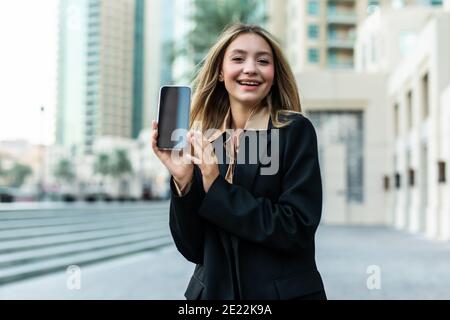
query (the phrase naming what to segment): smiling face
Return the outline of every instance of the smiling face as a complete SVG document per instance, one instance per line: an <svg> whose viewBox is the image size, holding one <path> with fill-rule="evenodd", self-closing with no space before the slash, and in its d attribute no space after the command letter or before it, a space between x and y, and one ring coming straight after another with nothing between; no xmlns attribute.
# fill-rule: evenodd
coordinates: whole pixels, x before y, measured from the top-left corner
<svg viewBox="0 0 450 320"><path fill-rule="evenodd" d="M256 106L266 97L270 90L274 79L274 67L273 54L271 48L264 38L254 33L246 33L237 37L227 48L225 52L221 73L231 104L239 104L250 107Z"/></svg>

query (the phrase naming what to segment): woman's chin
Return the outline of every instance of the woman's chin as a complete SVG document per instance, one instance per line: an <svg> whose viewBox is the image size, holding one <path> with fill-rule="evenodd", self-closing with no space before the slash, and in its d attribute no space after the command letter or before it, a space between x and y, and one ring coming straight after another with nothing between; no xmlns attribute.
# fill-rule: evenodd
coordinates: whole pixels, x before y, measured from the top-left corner
<svg viewBox="0 0 450 320"><path fill-rule="evenodd" d="M262 97L242 97L242 96L235 100L238 102L245 105L255 105L260 103L263 99Z"/></svg>

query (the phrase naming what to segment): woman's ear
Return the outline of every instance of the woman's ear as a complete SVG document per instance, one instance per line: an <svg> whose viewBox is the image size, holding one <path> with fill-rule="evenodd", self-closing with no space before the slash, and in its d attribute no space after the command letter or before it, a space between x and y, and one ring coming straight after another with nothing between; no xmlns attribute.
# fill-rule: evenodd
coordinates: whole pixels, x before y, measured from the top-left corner
<svg viewBox="0 0 450 320"><path fill-rule="evenodd" d="M223 80L223 74L224 73L220 72L219 77L219 81L222 82L223 82L224 78Z"/></svg>

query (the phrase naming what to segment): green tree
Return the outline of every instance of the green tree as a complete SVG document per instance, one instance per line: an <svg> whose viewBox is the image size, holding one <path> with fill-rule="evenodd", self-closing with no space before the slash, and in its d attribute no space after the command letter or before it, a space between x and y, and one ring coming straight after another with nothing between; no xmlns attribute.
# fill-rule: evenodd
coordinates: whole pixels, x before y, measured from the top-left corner
<svg viewBox="0 0 450 320"><path fill-rule="evenodd" d="M3 168L2 159L0 159L0 177L4 176L5 174L5 170Z"/></svg>
<svg viewBox="0 0 450 320"><path fill-rule="evenodd" d="M61 159L57 164L54 171L54 174L56 178L68 183L70 183L74 181L75 177L74 169L71 163L68 159Z"/></svg>
<svg viewBox="0 0 450 320"><path fill-rule="evenodd" d="M124 176L133 172L133 169L131 163L125 150L119 149L114 151L112 164L111 165L111 175L115 178L119 179L120 183L120 194L123 195L125 186L124 188L125 181L123 180Z"/></svg>
<svg viewBox="0 0 450 320"><path fill-rule="evenodd" d="M187 38L189 47L188 51L194 64L198 65L206 55L208 51L217 39L218 35L228 26L238 22L252 24L262 25L266 23L267 19L264 8L265 1L257 0L193 0L194 9L190 19L194 26L193 30L189 33Z"/></svg>
<svg viewBox="0 0 450 320"><path fill-rule="evenodd" d="M23 185L24 182L27 177L32 174L32 170L29 166L18 163L15 163L12 168L4 173L7 177L8 182L8 186L17 188Z"/></svg>
<svg viewBox="0 0 450 320"><path fill-rule="evenodd" d="M111 160L109 155L105 153L102 153L98 155L94 164L94 173L98 173L102 178L101 184L103 188L105 176L106 177L111 174L112 164L111 165Z"/></svg>
<svg viewBox="0 0 450 320"><path fill-rule="evenodd" d="M98 155L94 164L94 172L100 174L101 176L105 176L109 175L111 171L111 167L110 158L108 154L102 153Z"/></svg>

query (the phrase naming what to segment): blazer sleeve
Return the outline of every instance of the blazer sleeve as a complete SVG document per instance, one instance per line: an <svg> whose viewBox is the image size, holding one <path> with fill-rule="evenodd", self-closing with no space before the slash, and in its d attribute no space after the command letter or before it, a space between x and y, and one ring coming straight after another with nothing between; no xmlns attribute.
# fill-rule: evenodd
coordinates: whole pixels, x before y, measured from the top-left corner
<svg viewBox="0 0 450 320"><path fill-rule="evenodd" d="M295 252L311 244L320 221L322 208L322 189L317 147L317 137L313 126L309 120L301 115L288 125L285 137L285 149L280 160L282 180L280 195L276 204L266 197L256 197L242 186L230 184L221 175L215 180L207 193L199 210L199 214L210 222L239 237L272 248L284 251Z"/></svg>
<svg viewBox="0 0 450 320"><path fill-rule="evenodd" d="M193 181L187 193L181 196L178 195L172 176L170 180L171 195L169 221L170 230L176 246L178 250L187 260L197 264L203 263L204 231L204 219L200 217L197 213L204 196L204 192L194 172Z"/></svg>

